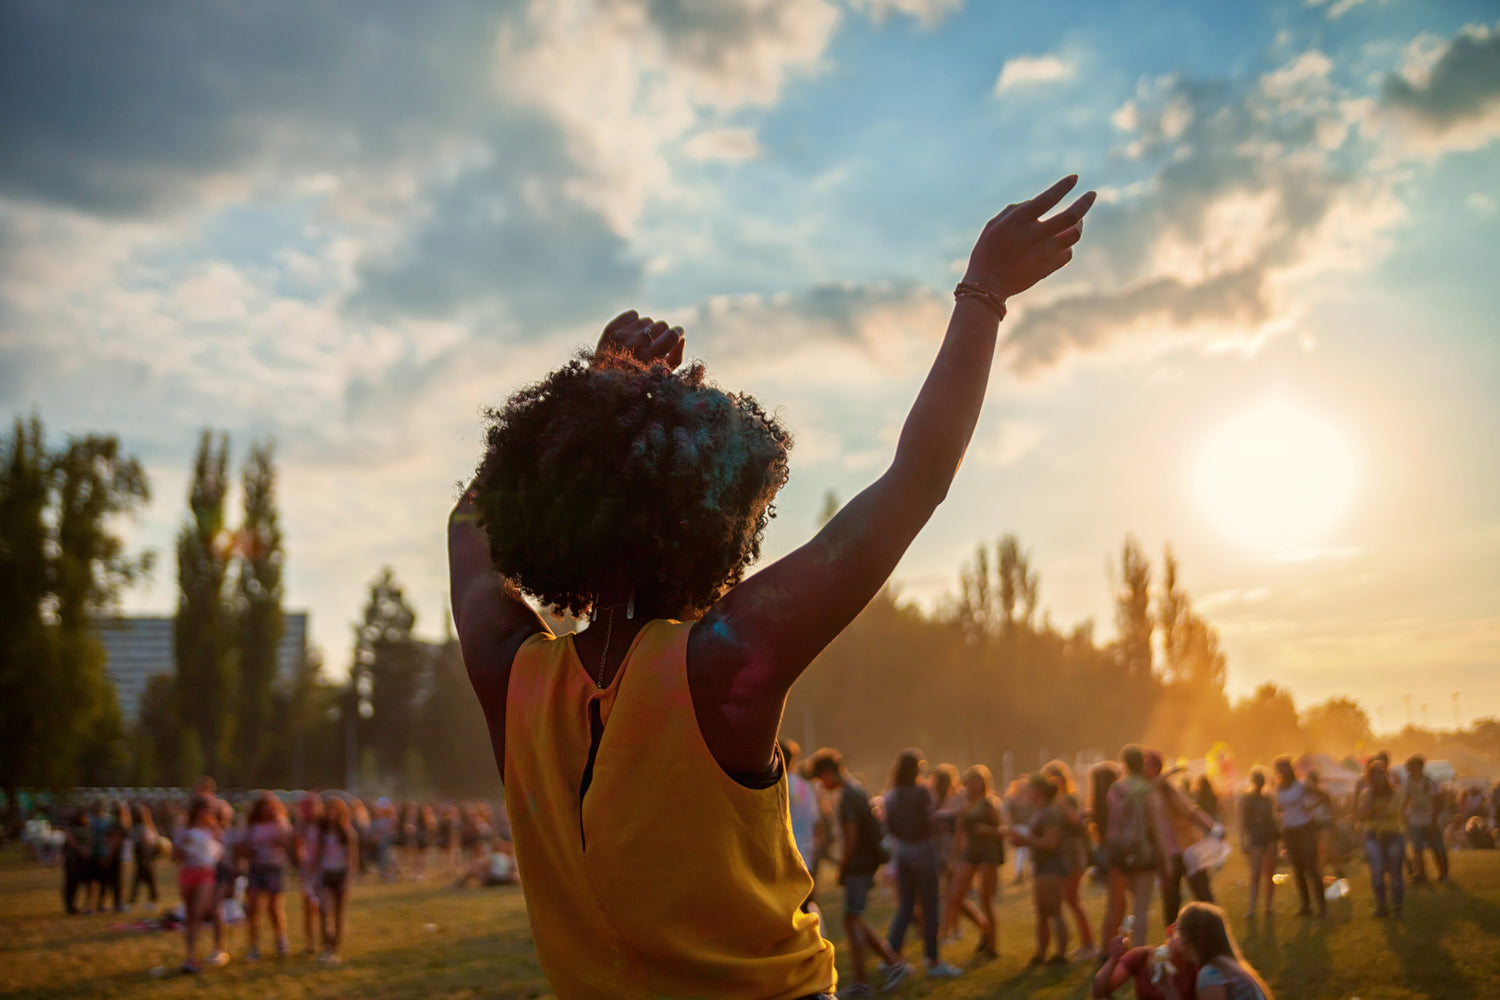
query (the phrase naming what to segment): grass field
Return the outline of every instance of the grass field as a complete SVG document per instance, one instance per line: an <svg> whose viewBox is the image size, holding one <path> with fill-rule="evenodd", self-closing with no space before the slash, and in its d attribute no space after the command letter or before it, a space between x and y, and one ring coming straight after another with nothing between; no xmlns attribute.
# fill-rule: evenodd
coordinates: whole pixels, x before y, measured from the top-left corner
<svg viewBox="0 0 1500 1000"><path fill-rule="evenodd" d="M64 917L61 913L58 870L21 862L10 852L0 856L0 996L35 998L109 997L130 998L212 997L216 1000L278 1000L282 998L545 997L551 994L534 960L522 894L515 888L454 890L435 883L359 884L354 888L344 966L329 969L302 955L250 964L242 960L244 929L231 927L232 963L194 977L153 978L153 967L174 970L181 960L181 934L131 932L110 926L133 918L110 915ZM1294 894L1285 891L1280 900L1284 916L1249 927L1240 915L1233 921L1243 947L1282 999L1392 1000L1412 998L1500 998L1500 851L1455 856L1453 886L1413 891L1402 922L1374 920L1362 869L1351 873L1354 896L1331 906L1326 922L1294 918ZM893 995L952 998L1012 997L1056 999L1086 997L1093 964L1033 972L1024 967L1031 950L1032 916L1023 889L1007 888L1001 911L1001 958L954 980L929 985L917 975ZM1236 857L1215 881L1220 900L1233 915L1243 911L1242 870ZM889 892L877 892L869 912L876 928L885 928L893 906ZM838 927L838 889L830 884L819 893L830 926ZM944 956L962 966L975 943L972 929L964 940L947 948ZM1096 923L1103 900L1096 889L1084 900ZM296 917L291 913L294 949L302 944ZM920 945L909 938L906 953L916 962Z"/></svg>

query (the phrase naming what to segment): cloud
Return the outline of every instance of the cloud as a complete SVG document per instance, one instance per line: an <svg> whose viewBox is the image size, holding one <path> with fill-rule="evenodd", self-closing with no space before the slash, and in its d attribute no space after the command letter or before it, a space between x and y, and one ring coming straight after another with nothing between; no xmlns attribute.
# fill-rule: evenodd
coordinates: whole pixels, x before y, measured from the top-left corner
<svg viewBox="0 0 1500 1000"><path fill-rule="evenodd" d="M1008 362L1019 374L1033 374L1078 356L1135 347L1154 350L1186 340L1210 349L1249 348L1295 324L1304 298L1298 290L1332 272L1364 267L1383 250L1382 234L1402 215L1391 175L1382 172L1352 173L1344 166L1346 156L1369 157L1368 149L1344 150L1352 114L1345 94L1329 83L1327 57L1313 50L1254 80L1201 80L1172 76L1144 80L1111 120L1125 136L1119 153L1148 167L1149 176L1091 212L1078 262L1034 303L1022 301L1002 349Z"/></svg>
<svg viewBox="0 0 1500 1000"><path fill-rule="evenodd" d="M989 439L972 443L968 454L981 463L1002 467L1012 466L1036 449L1046 437L1046 429L1036 424L1019 420L1006 420L1001 422L993 435Z"/></svg>
<svg viewBox="0 0 1500 1000"><path fill-rule="evenodd" d="M1407 65L1383 80L1381 108L1398 123L1405 137L1415 148L1430 155L1453 150L1475 150L1500 137L1500 26L1468 25L1446 43L1421 35L1411 46Z"/></svg>
<svg viewBox="0 0 1500 1000"><path fill-rule="evenodd" d="M753 130L741 128L722 128L697 133L684 143L683 151L689 158L702 161L721 160L733 161L754 159L762 154Z"/></svg>
<svg viewBox="0 0 1500 1000"><path fill-rule="evenodd" d="M915 18L924 28L933 27L949 14L962 6L964 0L848 0L855 11L865 14L877 25L883 24L886 19L895 13Z"/></svg>
<svg viewBox="0 0 1500 1000"><path fill-rule="evenodd" d="M1307 0L1307 5L1311 7L1328 6L1327 16L1331 19L1336 19L1341 17L1350 10L1362 4L1366 0Z"/></svg>
<svg viewBox="0 0 1500 1000"><path fill-rule="evenodd" d="M1067 82L1073 78L1077 70L1074 64L1057 55L1048 54L1035 56L1020 56L1009 60L1004 64L994 86L994 95L1000 97L1015 89L1042 84Z"/></svg>

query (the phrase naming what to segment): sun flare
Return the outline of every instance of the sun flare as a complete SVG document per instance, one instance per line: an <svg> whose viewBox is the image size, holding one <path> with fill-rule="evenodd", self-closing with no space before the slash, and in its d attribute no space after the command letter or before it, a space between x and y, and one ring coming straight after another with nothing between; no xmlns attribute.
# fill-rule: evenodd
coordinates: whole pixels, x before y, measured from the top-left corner
<svg viewBox="0 0 1500 1000"><path fill-rule="evenodd" d="M1273 401L1234 418L1212 436L1201 453L1195 471L1194 492L1204 514L1221 531L1243 545L1265 551L1284 552L1315 544L1333 527L1349 506L1358 483L1354 452L1344 434L1322 417L1284 401Z"/></svg>

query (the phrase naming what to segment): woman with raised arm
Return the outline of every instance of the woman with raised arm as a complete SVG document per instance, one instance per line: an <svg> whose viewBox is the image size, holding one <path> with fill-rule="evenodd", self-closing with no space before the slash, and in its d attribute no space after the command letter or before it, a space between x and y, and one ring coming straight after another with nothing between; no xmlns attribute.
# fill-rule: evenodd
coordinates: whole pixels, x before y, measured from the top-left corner
<svg viewBox="0 0 1500 1000"><path fill-rule="evenodd" d="M539 961L558 996L801 998L835 989L833 953L815 918L799 909L812 884L788 830L787 786L775 741L787 692L797 677L878 591L949 488L979 416L1007 300L1068 263L1093 194L1046 218L1077 182L1073 176L990 220L976 243L942 346L905 424L892 466L800 548L742 582L787 472L788 433L751 398L715 388L699 363L682 367L683 331L628 311L608 324L598 346L493 410L478 474L449 519L451 600L467 671L484 710L501 773ZM592 621L583 632L556 638L523 596Z"/></svg>

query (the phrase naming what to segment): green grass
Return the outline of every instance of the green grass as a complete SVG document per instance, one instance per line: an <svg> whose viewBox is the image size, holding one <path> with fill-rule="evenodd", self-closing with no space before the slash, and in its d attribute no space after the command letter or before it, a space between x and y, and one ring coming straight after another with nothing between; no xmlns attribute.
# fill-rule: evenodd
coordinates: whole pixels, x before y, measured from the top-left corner
<svg viewBox="0 0 1500 1000"><path fill-rule="evenodd" d="M20 861L10 852L0 857L0 996L35 998L91 997L160 998L213 996L214 1000L264 1000L363 997L542 997L551 995L533 956L522 895L516 888L453 890L433 883L358 884L353 891L344 966L330 970L301 955L254 965L243 962L244 930L231 927L232 964L194 977L152 978L152 967L175 969L181 958L181 935L114 930L110 925L134 918L105 915L66 918L60 913L59 872ZM1453 886L1410 892L1406 917L1400 922L1374 920L1362 869L1353 872L1354 895L1333 906L1326 922L1297 919L1291 892L1281 893L1281 916L1249 928L1239 915L1233 919L1243 947L1282 999L1379 1000L1500 998L1500 851L1455 856ZM1000 996L1057 999L1086 997L1092 966L1029 971L1023 966L1032 948L1032 922L1026 890L1007 887L1001 908L1001 958L957 980L932 985L915 976L895 994L907 997L971 998ZM1243 868L1236 858L1215 880L1222 902L1232 915L1244 909ZM873 925L883 930L893 909L889 892L877 890L869 912ZM829 883L820 893L829 927L838 927L838 889ZM945 949L945 958L963 965L974 944L972 929L964 940ZM1097 889L1084 898L1096 924L1103 902ZM292 942L301 946L299 915L293 912ZM915 962L921 948L909 935L907 953ZM295 893L287 894L289 907L301 906Z"/></svg>

